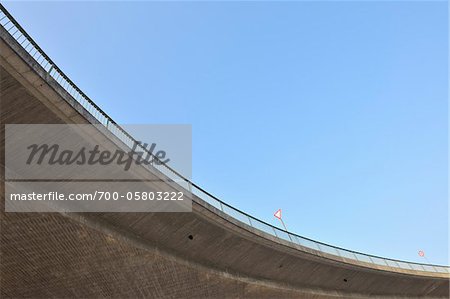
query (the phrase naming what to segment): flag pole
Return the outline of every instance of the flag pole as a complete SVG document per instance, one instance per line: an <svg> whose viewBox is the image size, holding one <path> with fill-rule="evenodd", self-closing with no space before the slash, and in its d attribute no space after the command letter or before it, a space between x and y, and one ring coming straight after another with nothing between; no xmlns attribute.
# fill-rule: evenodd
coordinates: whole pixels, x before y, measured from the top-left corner
<svg viewBox="0 0 450 299"><path fill-rule="evenodd" d="M427 257L424 255L423 257L429 265L430 264L431 264Z"/></svg>
<svg viewBox="0 0 450 299"><path fill-rule="evenodd" d="M426 256L425 252L421 250L420 249L418 253L419 255L419 256L425 259L428 264L431 264Z"/></svg>
<svg viewBox="0 0 450 299"><path fill-rule="evenodd" d="M285 223L284 225L284 221L280 218L279 218L285 230L288 235L289 238L291 242L293 242L292 238L287 229Z"/></svg>
<svg viewBox="0 0 450 299"><path fill-rule="evenodd" d="M286 226L283 220L280 218L280 220L285 230L288 231Z"/></svg>
<svg viewBox="0 0 450 299"><path fill-rule="evenodd" d="M284 222L282 219L281 213L281 209L280 209L276 211L274 215L277 218L281 221L282 225L288 236L291 242L293 242L291 235L290 235Z"/></svg>

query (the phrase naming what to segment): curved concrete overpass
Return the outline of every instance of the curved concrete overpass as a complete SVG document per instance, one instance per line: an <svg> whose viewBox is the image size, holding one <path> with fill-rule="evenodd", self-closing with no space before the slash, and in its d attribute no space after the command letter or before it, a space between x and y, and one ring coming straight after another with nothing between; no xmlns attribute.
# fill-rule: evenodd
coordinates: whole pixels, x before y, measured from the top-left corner
<svg viewBox="0 0 450 299"><path fill-rule="evenodd" d="M1 297L92 297L219 298L364 298L368 297L407 298L449 298L449 267L402 262L353 252L303 238L268 225L223 203L188 181L183 183L185 188L193 188L193 213L4 213L5 196L4 153L5 124L74 123L79 124L100 123L112 126L114 122L80 91L45 54L2 7L0 34L0 100L1 134L0 163L2 167L1 198L1 250L0 255ZM143 171L143 176L153 176L152 172Z"/></svg>

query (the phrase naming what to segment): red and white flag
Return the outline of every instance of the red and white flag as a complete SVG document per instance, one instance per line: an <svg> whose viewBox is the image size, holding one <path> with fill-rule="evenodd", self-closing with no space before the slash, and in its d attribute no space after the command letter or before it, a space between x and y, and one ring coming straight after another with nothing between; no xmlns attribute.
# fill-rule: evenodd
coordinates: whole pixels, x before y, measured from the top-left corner
<svg viewBox="0 0 450 299"><path fill-rule="evenodd" d="M274 216L279 219L281 220L281 209L279 209L275 212Z"/></svg>

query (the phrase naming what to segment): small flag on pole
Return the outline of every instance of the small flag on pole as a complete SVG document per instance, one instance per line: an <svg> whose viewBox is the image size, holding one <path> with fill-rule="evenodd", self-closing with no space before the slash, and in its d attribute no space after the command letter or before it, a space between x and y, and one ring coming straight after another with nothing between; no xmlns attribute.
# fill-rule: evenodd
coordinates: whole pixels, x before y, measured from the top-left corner
<svg viewBox="0 0 450 299"><path fill-rule="evenodd" d="M274 216L279 219L281 220L281 209L279 209L275 212Z"/></svg>
<svg viewBox="0 0 450 299"><path fill-rule="evenodd" d="M281 210L282 209L278 209L275 213L274 216L280 220L283 226L286 233L288 234L289 238L291 241L292 243L292 239L291 236L288 232L287 228L282 219Z"/></svg>

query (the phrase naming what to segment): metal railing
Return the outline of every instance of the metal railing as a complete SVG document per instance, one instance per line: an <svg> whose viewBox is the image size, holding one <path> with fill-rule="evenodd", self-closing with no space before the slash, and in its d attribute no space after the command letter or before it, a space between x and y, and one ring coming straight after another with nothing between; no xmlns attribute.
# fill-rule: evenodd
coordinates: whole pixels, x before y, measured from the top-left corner
<svg viewBox="0 0 450 299"><path fill-rule="evenodd" d="M212 206L226 214L251 227L294 245L295 248L301 247L311 249L319 253L324 253L330 255L335 259L344 261L348 259L369 264L402 269L438 273L450 273L450 266L445 266L410 262L380 257L362 253L330 245L307 238L290 232L267 223L235 208L217 198L190 181L168 166L164 164L159 165L157 163L152 166L181 186ZM0 24L10 35L55 81L93 116L99 123L104 125L107 129L128 146L132 148L136 141L133 137L124 130L102 110L67 77L61 70L45 53L9 13L1 3L0 6Z"/></svg>

